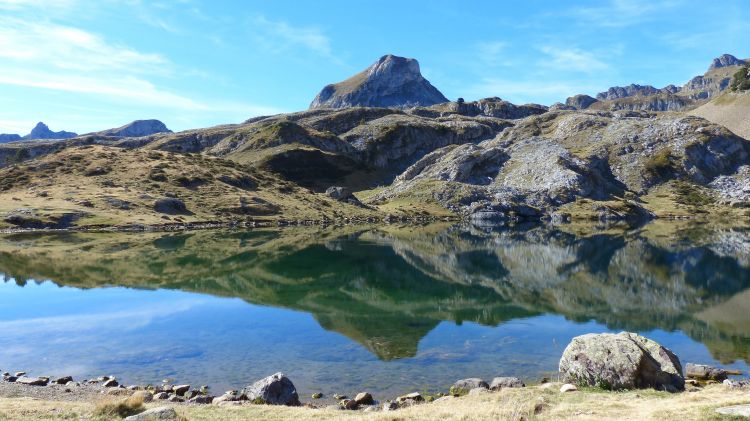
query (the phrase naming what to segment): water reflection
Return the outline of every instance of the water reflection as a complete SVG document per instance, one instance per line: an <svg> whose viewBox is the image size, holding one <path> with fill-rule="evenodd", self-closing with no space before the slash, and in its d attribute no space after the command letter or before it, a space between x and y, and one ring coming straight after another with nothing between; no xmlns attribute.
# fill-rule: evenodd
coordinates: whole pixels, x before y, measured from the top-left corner
<svg viewBox="0 0 750 421"><path fill-rule="evenodd" d="M750 361L750 232L744 230L715 230L661 223L630 231L592 231L577 233L539 225L517 229L462 226L394 227L326 229L313 228L159 234L17 234L0 237L0 272L20 285L33 280L50 280L59 285L89 289L110 286L122 286L140 289L169 289L236 298L255 304L296 310L311 314L322 328L342 334L360 344L384 362L417 356L421 340L444 321L471 322L486 326L498 326L512 320L546 314L560 315L574 322L594 321L611 329L681 331L707 347L714 358L726 364L736 360Z"/></svg>

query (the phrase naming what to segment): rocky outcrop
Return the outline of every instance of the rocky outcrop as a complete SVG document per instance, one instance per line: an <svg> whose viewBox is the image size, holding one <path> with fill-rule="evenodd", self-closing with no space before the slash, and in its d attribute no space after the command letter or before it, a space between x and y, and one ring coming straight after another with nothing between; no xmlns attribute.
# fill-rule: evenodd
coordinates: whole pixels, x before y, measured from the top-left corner
<svg viewBox="0 0 750 421"><path fill-rule="evenodd" d="M260 403L272 405L277 405L298 406L301 404L295 387L291 380L282 373L277 373L258 381L243 389L243 393L249 401L256 403Z"/></svg>
<svg viewBox="0 0 750 421"><path fill-rule="evenodd" d="M54 132L50 130L48 126L41 122L39 122L32 130L29 134L23 137L24 140L45 139L66 139L76 137L77 135L76 133L64 131Z"/></svg>
<svg viewBox="0 0 750 421"><path fill-rule="evenodd" d="M750 143L734 135L726 129L703 120L684 116L662 116L634 113L601 113L557 111L529 118L504 131L494 139L480 143L446 147L427 154L397 177L392 185L374 198L373 202L386 201L396 197L405 198L430 186L434 199L447 208L468 215L492 215L492 219L511 215L534 218L551 214L553 209L581 197L599 200L622 196L627 190L641 195L653 187L671 179L679 179L707 186L717 177L735 174L750 157ZM637 203L626 202L627 211L635 218L649 217ZM603 209L598 211L605 220L615 216Z"/></svg>
<svg viewBox="0 0 750 421"><path fill-rule="evenodd" d="M606 92L602 92L596 95L596 100L612 100L635 96L647 96L662 93L662 90L649 85L644 86L635 84L633 84L623 87L618 86L609 88Z"/></svg>
<svg viewBox="0 0 750 421"><path fill-rule="evenodd" d="M597 387L609 390L651 388L673 392L683 390L685 381L682 375L682 367L678 357L668 349L649 339L633 333L624 332L617 334L588 334L575 337L564 351L559 364L560 381L586 387Z"/></svg>
<svg viewBox="0 0 750 421"><path fill-rule="evenodd" d="M741 60L730 54L724 54L719 57L713 59L712 63L709 68L709 70L726 67L733 66L745 65L747 61Z"/></svg>
<svg viewBox="0 0 750 421"><path fill-rule="evenodd" d="M566 99L565 105L572 107L579 110L588 108L590 106L599 100L588 95L583 94L579 94Z"/></svg>
<svg viewBox="0 0 750 421"><path fill-rule="evenodd" d="M399 107L426 106L449 101L421 75L419 65L416 59L385 55L364 71L344 81L326 86L315 98L310 105L310 109L323 108L342 108L356 106L379 107Z"/></svg>
<svg viewBox="0 0 750 421"><path fill-rule="evenodd" d="M149 120L137 120L123 126L99 132L97 134L104 136L125 137L141 137L159 133L172 133L163 122L153 119Z"/></svg>
<svg viewBox="0 0 750 421"><path fill-rule="evenodd" d="M471 102L464 102L460 100L456 102L448 102L435 105L428 107L417 107L407 110L408 113L424 117L433 118L439 118L454 115L459 115L471 117L490 117L500 119L519 119L534 115L542 114L548 111L548 107L537 104L529 104L519 105L513 104L498 97L490 97Z"/></svg>

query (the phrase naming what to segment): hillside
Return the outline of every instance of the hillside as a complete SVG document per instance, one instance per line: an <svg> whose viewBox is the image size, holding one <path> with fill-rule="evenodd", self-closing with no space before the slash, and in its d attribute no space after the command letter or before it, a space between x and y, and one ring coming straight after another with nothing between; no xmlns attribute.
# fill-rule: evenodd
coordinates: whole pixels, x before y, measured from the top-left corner
<svg viewBox="0 0 750 421"><path fill-rule="evenodd" d="M750 143L747 139L747 93L726 91L716 97L712 90L725 73L737 73L739 66L731 57L722 59L703 76L711 101L689 114L682 112L607 110L629 102L637 110L663 97L695 105L701 95L685 87L657 93L647 86L635 85L610 91L599 100L582 94L550 107L534 104L517 105L496 97L472 101L441 102L427 106L359 107L340 103L341 109L327 106L306 111L253 118L241 123L170 133L160 121L140 121L116 129L64 139L0 144L0 225L10 227L121 225L218 221L223 222L381 218L461 217L480 223L526 220L642 221L658 217L698 217L730 220L750 217ZM391 66L389 80L421 81L417 64L387 55L377 63ZM154 210L155 201L172 196L185 202L183 215L170 215ZM391 91L374 91L369 99L391 101Z"/></svg>
<svg viewBox="0 0 750 421"><path fill-rule="evenodd" d="M690 114L704 118L714 123L722 125L726 127L738 135L750 140L750 91L744 92L727 92L711 101L691 111Z"/></svg>

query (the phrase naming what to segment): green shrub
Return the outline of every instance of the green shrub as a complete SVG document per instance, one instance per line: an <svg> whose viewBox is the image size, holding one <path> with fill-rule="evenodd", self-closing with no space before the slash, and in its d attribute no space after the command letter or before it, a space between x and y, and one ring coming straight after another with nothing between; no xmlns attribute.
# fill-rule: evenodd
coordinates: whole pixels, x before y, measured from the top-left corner
<svg viewBox="0 0 750 421"><path fill-rule="evenodd" d="M742 91L750 89L750 63L736 72L733 77L730 87L731 91Z"/></svg>
<svg viewBox="0 0 750 421"><path fill-rule="evenodd" d="M645 164L645 170L653 175L665 176L672 172L676 169L672 152L668 147L655 153Z"/></svg>

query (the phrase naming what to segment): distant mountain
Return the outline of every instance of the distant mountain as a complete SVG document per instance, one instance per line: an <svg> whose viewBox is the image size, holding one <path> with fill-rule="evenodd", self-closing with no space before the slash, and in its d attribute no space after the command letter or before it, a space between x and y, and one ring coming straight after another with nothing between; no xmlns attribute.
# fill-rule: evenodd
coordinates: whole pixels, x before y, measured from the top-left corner
<svg viewBox="0 0 750 421"><path fill-rule="evenodd" d="M76 137L77 135L76 133L64 131L55 132L51 131L47 125L40 121L32 130L29 134L23 137L24 140L45 139L66 139Z"/></svg>
<svg viewBox="0 0 750 421"><path fill-rule="evenodd" d="M390 55L385 55L368 68L346 80L338 83L328 85L318 94L310 105L310 109L323 108L342 108L358 106L377 107L395 107L430 106L440 103L449 102L447 98L427 80L421 74L418 60Z"/></svg>
<svg viewBox="0 0 750 421"><path fill-rule="evenodd" d="M123 126L98 132L96 134L108 136L125 137L139 137L146 136L158 133L172 133L163 122L155 119L150 119L148 120L137 120Z"/></svg>
<svg viewBox="0 0 750 421"><path fill-rule="evenodd" d="M743 65L747 63L745 60L741 60L730 54L724 54L719 57L714 59L708 70L713 70L713 69L732 66Z"/></svg>
<svg viewBox="0 0 750 421"><path fill-rule="evenodd" d="M21 136L17 134L0 134L0 143L6 143L13 142L21 140Z"/></svg>
<svg viewBox="0 0 750 421"><path fill-rule="evenodd" d="M47 125L40 121L31 131L29 134L23 137L17 134L0 134L0 143L6 143L26 140L49 139L69 139L77 136L76 133L64 131L55 132L51 131Z"/></svg>
<svg viewBox="0 0 750 421"><path fill-rule="evenodd" d="M649 85L632 84L625 86L614 86L603 92L598 93L595 101L579 102L587 96L578 95L569 98L565 103L578 109L590 108L607 110L664 111L681 111L695 108L716 97L726 90L729 86L733 76L747 61L738 59L730 54L725 54L714 59L708 70L705 74L694 77L683 86L668 85L662 89Z"/></svg>

